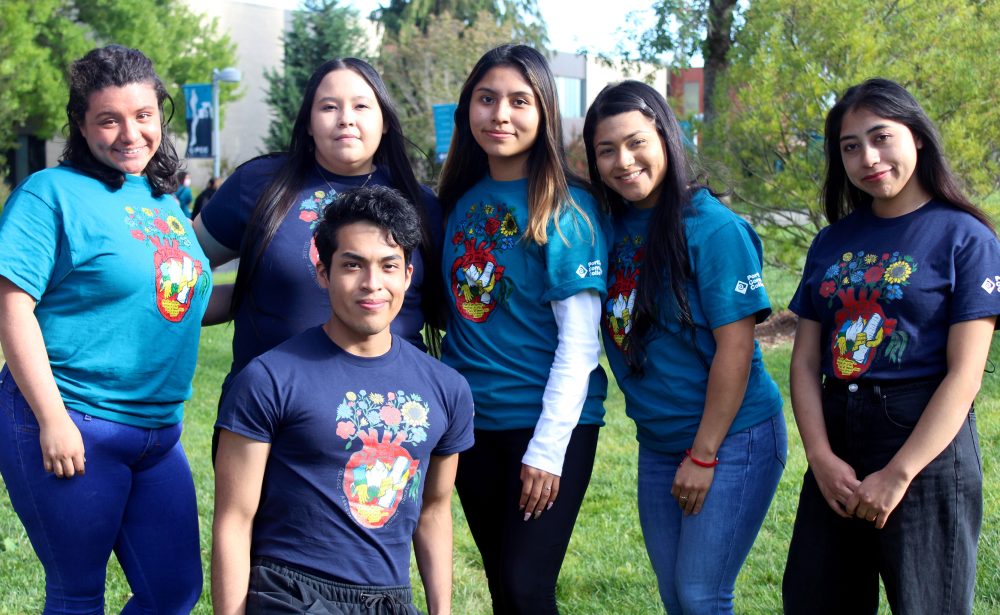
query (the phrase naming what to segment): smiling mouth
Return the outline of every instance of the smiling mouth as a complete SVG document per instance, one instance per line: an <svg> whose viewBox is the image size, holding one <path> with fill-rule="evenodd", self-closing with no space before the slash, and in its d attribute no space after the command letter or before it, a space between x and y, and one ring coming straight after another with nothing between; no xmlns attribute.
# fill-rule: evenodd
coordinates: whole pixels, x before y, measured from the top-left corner
<svg viewBox="0 0 1000 615"><path fill-rule="evenodd" d="M886 171L882 171L868 175L862 178L864 182L865 181L875 181L881 179L887 175L889 171L885 170Z"/></svg>
<svg viewBox="0 0 1000 615"><path fill-rule="evenodd" d="M515 136L513 133L498 131L485 131L487 135L493 138L498 139L503 139Z"/></svg>
<svg viewBox="0 0 1000 615"><path fill-rule="evenodd" d="M640 169L633 172L617 177L621 181L629 181L633 180L637 178L641 175L643 170Z"/></svg>
<svg viewBox="0 0 1000 615"><path fill-rule="evenodd" d="M114 151L126 156L130 156L142 153L147 149L144 145L143 147L124 149L126 148L116 148Z"/></svg>

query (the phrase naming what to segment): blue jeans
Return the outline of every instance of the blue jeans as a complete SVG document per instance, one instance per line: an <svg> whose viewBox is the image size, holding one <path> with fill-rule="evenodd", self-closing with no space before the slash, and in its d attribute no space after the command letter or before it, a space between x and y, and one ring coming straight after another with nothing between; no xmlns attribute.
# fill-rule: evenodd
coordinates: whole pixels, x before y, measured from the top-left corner
<svg viewBox="0 0 1000 615"><path fill-rule="evenodd" d="M718 452L719 463L702 509L698 515L684 516L671 492L676 471L684 457L684 453L662 454L640 445L638 461L638 502L639 516L647 551L657 577L660 595L666 609L671 615L706 615L733 612L733 598L736 579L763 522L784 468L787 452L787 435L784 416L780 413L756 425L726 437Z"/></svg>
<svg viewBox="0 0 1000 615"><path fill-rule="evenodd" d="M68 412L82 434L86 458L85 474L69 479L58 478L43 469L38 422L6 367L0 373L0 470L13 505L45 570L46 598L44 613L103 614L106 568L113 550L134 593L122 613L189 613L200 596L202 584L198 520L192 475L179 440L181 424L157 429L139 428L100 419L73 411Z"/></svg>
<svg viewBox="0 0 1000 615"><path fill-rule="evenodd" d="M951 444L916 476L881 531L865 520L837 516L825 501L811 470L805 474L783 581L783 600L785 613L816 615L850 613L874 615L878 609L880 576L893 614L971 614L976 573L976 552L983 511L981 462L974 412L970 412ZM884 467L906 441L940 382L940 377L926 380L875 384L862 382L849 384L828 380L823 387L823 409L828 438L833 452L853 467L859 480Z"/></svg>

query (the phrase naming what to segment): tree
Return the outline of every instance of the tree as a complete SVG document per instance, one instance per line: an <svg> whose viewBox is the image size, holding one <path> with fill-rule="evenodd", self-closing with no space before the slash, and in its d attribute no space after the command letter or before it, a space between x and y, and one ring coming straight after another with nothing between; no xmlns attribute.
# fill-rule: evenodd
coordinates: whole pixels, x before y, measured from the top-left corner
<svg viewBox="0 0 1000 615"><path fill-rule="evenodd" d="M546 42L544 26L535 0L390 0L388 6L380 8L373 12L372 18L378 20L385 29L385 35L390 40L396 39L404 27L415 27L426 35L433 18L446 14L466 26L473 26L480 17L488 18L511 28L511 40L533 43L543 47Z"/></svg>
<svg viewBox="0 0 1000 615"><path fill-rule="evenodd" d="M520 41L544 50L545 30L540 20L532 21L537 14L534 0L522 0L497 3L491 0L464 2L438 2L433 8L449 5L461 7L480 6L479 13L454 15L448 10L438 13L417 13L427 5L397 1L379 14L382 19L389 19L394 30L387 25L383 35L380 63L384 78L396 103L405 135L420 149L410 153L417 175L428 180L436 176L437 166L420 153L429 154L434 150L434 130L432 112L433 104L457 102L461 88L475 61L489 49L510 41ZM398 14L389 11L396 5L403 5Z"/></svg>
<svg viewBox="0 0 1000 615"><path fill-rule="evenodd" d="M272 110L272 118L265 141L265 147L270 151L283 151L288 147L292 127L302 100L302 96L311 73L319 66L330 59L341 57L351 57L366 58L367 39L356 11L348 6L339 4L338 0L306 0L302 10L293 13L291 30L284 35L284 58L281 70L275 69L264 72L269 85L266 101Z"/></svg>
<svg viewBox="0 0 1000 615"><path fill-rule="evenodd" d="M175 101L182 101L181 84L210 78L211 67L231 65L235 60L235 46L226 35L217 34L217 23L198 16L177 0L161 0L152 3L142 0L4 0L0 23L0 91L0 152L13 146L19 134L29 134L44 139L53 137L66 122L65 106L68 95L65 77L69 64L95 46L116 43L140 49L149 56ZM222 101L235 98L233 91L223 91ZM183 103L176 103L175 110L183 112Z"/></svg>
<svg viewBox="0 0 1000 615"><path fill-rule="evenodd" d="M771 237L767 250L786 264L797 265L816 230L824 224L819 195L825 169L822 137L826 112L846 88L876 75L893 79L908 88L940 127L949 159L975 199L982 199L1000 188L1000 57L994 51L1000 47L1000 3L969 0L941 0L931 3L908 0L842 0L826 3L803 3L796 0L754 0L734 44L730 67L714 101L719 114L706 139L708 155L723 162L732 172L737 206L745 207L763 233Z"/></svg>
<svg viewBox="0 0 1000 615"><path fill-rule="evenodd" d="M714 100L716 87L728 67L728 58L733 39L734 25L738 23L738 13L740 6L737 0L656 0L652 6L658 18L656 25L639 36L639 60L662 64L663 55L669 53L673 64L684 66L695 56L700 55L704 61L704 124L710 124L715 118Z"/></svg>

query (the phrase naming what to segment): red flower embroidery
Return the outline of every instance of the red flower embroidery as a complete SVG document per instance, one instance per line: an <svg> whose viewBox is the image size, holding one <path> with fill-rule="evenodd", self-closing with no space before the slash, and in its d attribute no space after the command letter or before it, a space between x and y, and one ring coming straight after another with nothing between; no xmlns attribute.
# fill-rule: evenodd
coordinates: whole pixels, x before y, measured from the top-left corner
<svg viewBox="0 0 1000 615"><path fill-rule="evenodd" d="M875 266L870 268L865 272L864 277L864 282L871 284L877 283L882 277L884 273L885 269L879 266Z"/></svg>
<svg viewBox="0 0 1000 615"><path fill-rule="evenodd" d="M153 221L154 226L163 234L170 234L171 230L165 221L159 218L155 218Z"/></svg>
<svg viewBox="0 0 1000 615"><path fill-rule="evenodd" d="M146 239L146 235L141 231L137 229L133 229L130 234L136 239L142 241Z"/></svg>
<svg viewBox="0 0 1000 615"><path fill-rule="evenodd" d="M318 219L318 215L315 211L307 210L302 210L299 215L300 220L307 222L312 222Z"/></svg>
<svg viewBox="0 0 1000 615"><path fill-rule="evenodd" d="M336 434L343 439L348 439L356 433L356 429L355 425L351 422L346 421L342 421L338 423Z"/></svg>
<svg viewBox="0 0 1000 615"><path fill-rule="evenodd" d="M462 243L464 236L463 232L459 231L460 232L456 232L452 239L452 243L456 245L458 245Z"/></svg>
<svg viewBox="0 0 1000 615"><path fill-rule="evenodd" d="M836 291L836 284L832 281L828 280L821 285L819 293L822 297L827 298L834 294Z"/></svg>
<svg viewBox="0 0 1000 615"><path fill-rule="evenodd" d="M499 230L500 226L500 221L496 218L489 218L485 223L485 231L487 235L493 235Z"/></svg>
<svg viewBox="0 0 1000 615"><path fill-rule="evenodd" d="M402 418L399 410L391 405L384 405L380 410L380 417L388 426L395 426L399 424Z"/></svg>

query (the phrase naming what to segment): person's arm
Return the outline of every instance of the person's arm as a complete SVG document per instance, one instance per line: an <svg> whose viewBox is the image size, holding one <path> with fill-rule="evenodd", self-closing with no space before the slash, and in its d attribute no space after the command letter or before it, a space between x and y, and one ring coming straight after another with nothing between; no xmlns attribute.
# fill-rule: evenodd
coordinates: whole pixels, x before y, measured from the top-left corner
<svg viewBox="0 0 1000 615"><path fill-rule="evenodd" d="M211 573L212 585L211 590L214 613L227 615L244 613L249 584L251 539L253 522L259 503L266 463L271 444L244 437L221 428L215 467L215 504L213 526L212 568Z"/></svg>
<svg viewBox="0 0 1000 615"><path fill-rule="evenodd" d="M414 536L415 557L424 587L429 615L448 615L451 611L453 531L452 526L451 498L458 464L458 453L444 456L432 456L428 467L423 495L422 508Z"/></svg>
<svg viewBox="0 0 1000 615"><path fill-rule="evenodd" d="M228 248L216 240L205 227L200 214L191 222L199 243L209 260L210 267L214 269L238 257L239 253ZM208 326L228 322L231 318L229 312L233 289L233 284L214 285L208 306L202 320L202 326Z"/></svg>
<svg viewBox="0 0 1000 615"><path fill-rule="evenodd" d="M712 330L716 345L716 351L709 369L704 411L691 450L691 456L700 461L711 462L715 460L719 449L744 399L754 351L754 326L757 315L751 315L742 319L716 328ZM714 467L701 467L685 458L676 472L671 492L687 515L700 513L705 498L714 478Z"/></svg>
<svg viewBox="0 0 1000 615"><path fill-rule="evenodd" d="M85 472L85 451L81 434L67 412L54 378L39 324L34 312L36 303L33 297L4 277L0 275L0 342L8 367L37 420L40 430L39 438L44 468L58 477L69 478Z"/></svg>
<svg viewBox="0 0 1000 615"><path fill-rule="evenodd" d="M947 373L928 403L916 425L904 444L884 468L865 477L847 504L847 512L860 518L873 519L877 528L883 528L889 516L899 503L913 479L949 445L960 429L980 388L995 325L996 316L953 324L949 327L947 345Z"/></svg>
<svg viewBox="0 0 1000 615"><path fill-rule="evenodd" d="M600 298L596 291L586 290L565 299L551 302L558 331L557 347L542 399L542 411L522 461L520 476L522 488L519 504L526 522L532 515L536 518L553 505L557 499L563 462L572 432L579 421L589 388L589 375L598 365L600 354L599 326L601 310Z"/></svg>
<svg viewBox="0 0 1000 615"><path fill-rule="evenodd" d="M790 381L792 405L797 426L802 439L808 463L824 499L834 512L843 517L849 516L843 509L860 483L853 468L834 453L829 443L824 418L821 395L821 326L819 322L800 317L795 334L790 367Z"/></svg>

